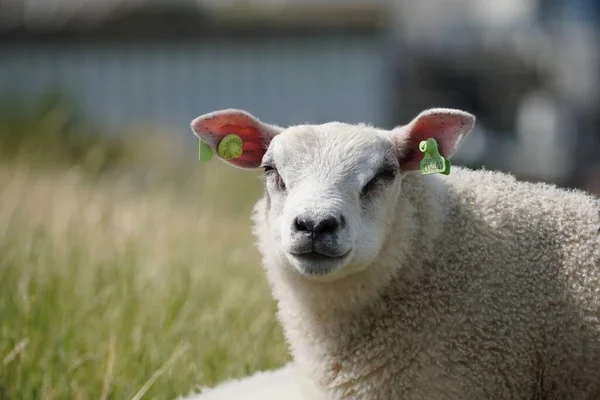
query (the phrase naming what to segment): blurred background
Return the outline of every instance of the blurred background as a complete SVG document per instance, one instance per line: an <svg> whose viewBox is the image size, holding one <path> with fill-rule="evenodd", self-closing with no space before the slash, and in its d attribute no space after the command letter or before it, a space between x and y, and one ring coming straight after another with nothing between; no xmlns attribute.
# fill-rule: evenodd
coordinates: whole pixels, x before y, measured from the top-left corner
<svg viewBox="0 0 600 400"><path fill-rule="evenodd" d="M406 122L425 107L442 106L463 108L478 116L477 129L456 158L457 163L508 170L527 179L552 181L559 184L598 191L599 139L598 128L600 75L598 35L599 2L595 0L455 0L409 1L361 0L4 0L0 1L0 89L5 102L19 97L31 101L48 92L64 94L75 106L78 113L99 128L119 131L125 126L160 130L191 143L188 121L196 115L221 108L234 107L245 109L265 120L284 125L335 120L368 122L387 127Z"/></svg>
<svg viewBox="0 0 600 400"><path fill-rule="evenodd" d="M0 399L55 398L171 398L224 379L282 365L289 358L250 232L249 213L261 190L257 173L225 169L220 163L198 164L197 143L188 126L193 117L218 109L234 107L247 110L263 120L281 125L337 120L368 123L387 128L406 123L424 108L457 107L477 115L477 126L453 158L455 164L508 171L523 179L548 182L600 194L600 42L600 0L0 0Z"/></svg>

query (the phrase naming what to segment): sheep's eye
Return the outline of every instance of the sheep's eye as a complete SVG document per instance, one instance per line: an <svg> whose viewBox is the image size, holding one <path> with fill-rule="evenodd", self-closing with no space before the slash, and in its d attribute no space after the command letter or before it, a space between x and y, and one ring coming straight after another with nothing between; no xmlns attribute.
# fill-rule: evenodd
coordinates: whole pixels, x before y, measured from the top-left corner
<svg viewBox="0 0 600 400"><path fill-rule="evenodd" d="M379 183L384 182L391 182L395 178L396 174L396 170L391 168L385 168L379 172L365 185L361 191L361 196L365 196L372 192L372 191L378 187Z"/></svg>
<svg viewBox="0 0 600 400"><path fill-rule="evenodd" d="M271 177L272 176L275 182L276 186L279 190L285 190L286 187L284 182L277 170L273 167L269 165L264 165L263 168L267 177Z"/></svg>

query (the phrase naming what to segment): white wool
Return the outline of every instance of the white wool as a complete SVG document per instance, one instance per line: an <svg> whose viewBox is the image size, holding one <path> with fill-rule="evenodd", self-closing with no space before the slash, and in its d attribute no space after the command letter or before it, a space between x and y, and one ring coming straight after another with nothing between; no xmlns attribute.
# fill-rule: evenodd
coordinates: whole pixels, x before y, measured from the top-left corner
<svg viewBox="0 0 600 400"><path fill-rule="evenodd" d="M600 394L600 210L588 194L561 190L550 185L522 183L505 174L455 168L449 177L436 177L438 185L426 184L433 178L407 177L393 229L377 260L366 270L335 282L317 282L301 279L289 269L279 268L257 216L257 228L268 276L279 304L279 315L295 360L302 372L319 384L333 398L389 399L400 395L410 399L529 398L556 393L557 398L597 398Z"/></svg>
<svg viewBox="0 0 600 400"><path fill-rule="evenodd" d="M564 190L548 184L520 182L509 174L453 167L450 175L422 176L415 168L415 146L428 135L436 135L441 151L449 156L472 126L473 118L457 110L435 109L422 113L408 125L387 132L370 126L336 123L292 127L262 134L261 126L247 114L234 114L241 126L249 120L254 130L244 138L251 141L253 135L271 139L262 161L278 171L267 174L264 197L256 204L253 218L260 251L302 387L309 388L309 399L463 399L600 398L600 209L592 196L580 191ZM345 217L319 244L336 255L329 258L296 255L308 236L297 231L297 215L307 215L317 221L332 215ZM399 166L401 174L376 184L376 190L366 199L360 194L382 165ZM197 136L218 131L200 117L195 122ZM210 123L221 127L232 117L227 113L212 115ZM238 165L259 165L257 159L248 158Z"/></svg>
<svg viewBox="0 0 600 400"><path fill-rule="evenodd" d="M223 382L214 388L203 388L200 394L193 394L187 397L180 398L180 400L271 400L302 400L297 376L294 374L292 365L289 364L280 369L272 371L263 371L257 372L251 376L240 379L234 379Z"/></svg>

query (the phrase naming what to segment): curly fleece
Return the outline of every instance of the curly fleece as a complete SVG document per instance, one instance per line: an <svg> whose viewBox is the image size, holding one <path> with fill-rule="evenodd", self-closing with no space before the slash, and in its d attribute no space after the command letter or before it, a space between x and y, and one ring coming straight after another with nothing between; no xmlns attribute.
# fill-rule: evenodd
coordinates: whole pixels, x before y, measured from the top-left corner
<svg viewBox="0 0 600 400"><path fill-rule="evenodd" d="M454 167L450 176L421 176L417 172L404 175L395 220L390 220L386 243L376 263L366 270L336 282L324 283L304 281L287 268L277 268L272 245L261 232L265 229L265 199L255 207L255 228L268 276L279 306L279 315L297 367L318 389L304 395L312 399L600 399L600 210L593 197L582 192L564 190L548 184L521 182L507 174Z"/></svg>

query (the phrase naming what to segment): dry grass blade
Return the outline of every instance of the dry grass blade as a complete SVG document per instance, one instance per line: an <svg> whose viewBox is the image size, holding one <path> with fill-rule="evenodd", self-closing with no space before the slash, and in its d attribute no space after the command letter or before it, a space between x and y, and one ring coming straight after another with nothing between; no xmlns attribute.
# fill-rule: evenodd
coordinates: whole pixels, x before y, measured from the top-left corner
<svg viewBox="0 0 600 400"><path fill-rule="evenodd" d="M116 340L114 336L111 336L109 343L108 355L107 362L107 367L103 383L103 388L102 393L100 399L102 400L106 400L107 397L110 390L110 385L112 380L113 372L114 365L115 355Z"/></svg>
<svg viewBox="0 0 600 400"><path fill-rule="evenodd" d="M175 350L172 355L159 369L155 371L152 375L140 389L132 398L132 400L140 400L143 396L150 388L155 381L163 374L167 371L170 366L183 354L183 350L188 347L180 343Z"/></svg>
<svg viewBox="0 0 600 400"><path fill-rule="evenodd" d="M7 365L16 358L19 354L23 352L27 346L29 342L29 338L25 338L21 340L17 343L17 344L4 358L1 365L5 366Z"/></svg>

